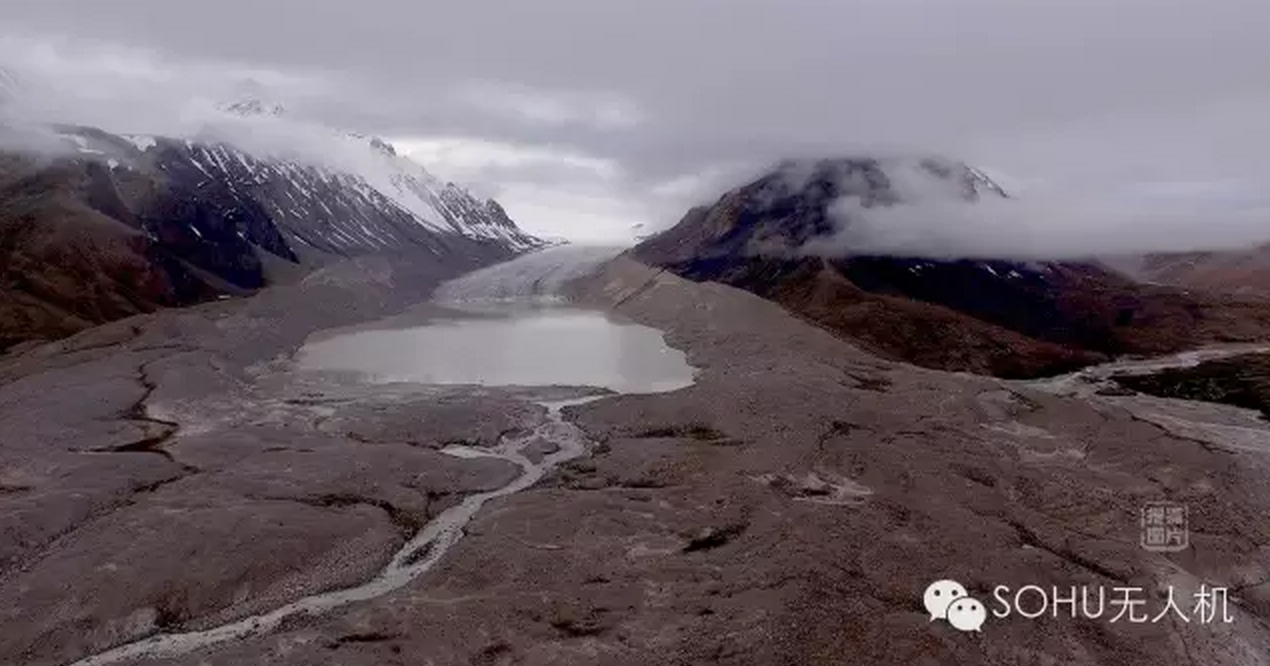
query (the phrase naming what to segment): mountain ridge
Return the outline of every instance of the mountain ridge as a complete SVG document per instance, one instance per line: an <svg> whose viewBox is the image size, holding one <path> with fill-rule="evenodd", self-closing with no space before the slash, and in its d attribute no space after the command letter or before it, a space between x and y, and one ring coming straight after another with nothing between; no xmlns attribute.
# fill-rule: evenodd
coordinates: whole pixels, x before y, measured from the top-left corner
<svg viewBox="0 0 1270 666"><path fill-rule="evenodd" d="M0 274L0 349L26 341L62 337L96 324L162 307L186 305L221 296L248 293L272 283L270 265L310 267L362 255L391 255L456 267L477 268L542 246L544 242L520 230L497 202L478 199L462 188L442 182L412 160L383 150L381 140L332 136L354 158L347 167L246 150L221 140L114 134L87 127L60 125L49 128L56 152L0 151L0 255L6 268Z"/></svg>
<svg viewBox="0 0 1270 666"><path fill-rule="evenodd" d="M1233 299L1195 296L1164 286L1140 284L1093 261L1026 261L1006 259L958 259L879 255L853 248L841 236L873 208L909 205L926 196L971 204L985 197L1008 198L1006 191L976 168L943 158L855 158L785 161L770 172L721 196L714 204L691 209L676 226L637 245L629 254L635 259L697 281L716 281L756 293L885 357L939 369L1024 378L1065 372L1119 355L1166 353L1207 341L1240 341L1265 337L1270 330L1266 308Z"/></svg>

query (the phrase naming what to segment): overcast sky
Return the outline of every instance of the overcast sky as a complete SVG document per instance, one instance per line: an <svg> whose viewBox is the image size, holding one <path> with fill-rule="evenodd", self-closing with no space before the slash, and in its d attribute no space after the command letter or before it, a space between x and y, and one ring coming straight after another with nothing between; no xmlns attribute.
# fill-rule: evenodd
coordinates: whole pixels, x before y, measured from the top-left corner
<svg viewBox="0 0 1270 666"><path fill-rule="evenodd" d="M51 110L118 131L163 132L199 106L253 93L284 104L299 117L387 137L442 177L474 184L496 196L529 231L585 239L626 236L632 225L669 226L687 205L717 196L727 185L782 157L887 151L942 153L978 164L1014 191L1132 201L1171 201L1222 211L1267 203L1270 178L1270 3L1265 0L647 0L621 3L598 0L425 1L409 0L215 0L8 0L0 4L0 63L80 101Z"/></svg>

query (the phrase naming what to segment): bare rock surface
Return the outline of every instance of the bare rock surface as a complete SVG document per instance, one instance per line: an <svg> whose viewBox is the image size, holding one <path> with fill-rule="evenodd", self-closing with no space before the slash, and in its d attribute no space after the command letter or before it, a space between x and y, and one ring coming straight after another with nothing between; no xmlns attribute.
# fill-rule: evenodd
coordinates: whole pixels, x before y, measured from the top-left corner
<svg viewBox="0 0 1270 666"><path fill-rule="evenodd" d="M661 329L699 370L696 385L668 394L609 396L562 412L587 435L587 454L558 464L537 485L485 502L434 567L398 588L321 614L292 616L269 630L167 654L84 663L195 665L307 664L1261 664L1270 652L1270 430L1243 409L1131 395L1101 395L1079 377L1022 383L934 371L880 360L754 296L722 285L692 283L621 258L573 287L573 299ZM0 408L5 429L0 499L5 523L0 663L66 664L149 635L211 629L304 596L368 580L421 525L476 493L500 487L557 451L532 437L550 417L533 392L389 385L374 387L293 372L287 352L315 327L290 336L262 300L113 325L19 357L0 369ZM1062 617L989 619L982 633L962 633L929 618L921 603L926 585L950 577L987 602L994 586L1140 586L1150 592L1153 616L1168 585L1188 594L1202 584L1230 588L1232 623L1118 623ZM1175 553L1148 552L1139 544L1141 507L1163 499L1189 507L1191 548ZM487 456L513 442L524 464ZM254 340L255 351L214 342L221 339Z"/></svg>
<svg viewBox="0 0 1270 666"><path fill-rule="evenodd" d="M372 390L347 378L305 376L291 368L289 352L317 327L351 323L425 296L439 276L372 260L315 274L303 285L267 292L260 297L125 320L7 358L0 368L0 422L6 435L0 443L0 521L5 537L0 543L0 663L63 664L155 632L207 627L268 610L306 595L358 585L376 574L424 524L468 495L502 487L520 474L514 465L495 459L460 460L439 451L456 443L494 445L502 435L531 428L543 419L544 408L516 399L480 392L408 386Z"/></svg>

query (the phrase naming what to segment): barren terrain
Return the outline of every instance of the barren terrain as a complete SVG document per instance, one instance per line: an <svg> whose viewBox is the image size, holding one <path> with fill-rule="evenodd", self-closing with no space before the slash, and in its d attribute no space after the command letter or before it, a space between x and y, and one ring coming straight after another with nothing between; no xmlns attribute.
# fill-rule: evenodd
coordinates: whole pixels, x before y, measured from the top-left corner
<svg viewBox="0 0 1270 666"><path fill-rule="evenodd" d="M699 371L695 385L669 394L610 396L562 409L560 422L543 405L587 392L364 384L356 378L299 372L291 355L312 332L375 320L423 299L441 276L411 276L388 264L326 269L300 285L255 297L126 320L8 359L0 369L0 514L4 521L0 663L91 664L844 664L1260 664L1270 652L1270 464L1270 429L1246 409L1107 392L1096 372L1028 383L941 372L881 360L753 295L721 285L692 283L621 258L569 287L573 301L659 328ZM1202 585L1230 587L1233 624L1125 623L1065 618L990 618L981 634L964 634L928 618L920 599L928 582L951 577L985 600L997 584L1140 586L1158 595L1171 585L1187 594ZM291 603L371 583L448 509L527 478L517 455L546 474L539 482L484 502L425 571L350 602L269 619ZM1165 500L1189 506L1191 548L1172 554L1149 552L1139 544L1142 505ZM410 321L426 321L438 307L422 303L406 311ZM572 436L585 451L548 460ZM219 640L165 640L208 631Z"/></svg>

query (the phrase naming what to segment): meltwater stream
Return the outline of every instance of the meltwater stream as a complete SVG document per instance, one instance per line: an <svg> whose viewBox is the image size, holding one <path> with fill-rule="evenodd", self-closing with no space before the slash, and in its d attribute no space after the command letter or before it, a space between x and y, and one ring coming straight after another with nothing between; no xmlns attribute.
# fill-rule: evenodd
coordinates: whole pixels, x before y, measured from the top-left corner
<svg viewBox="0 0 1270 666"><path fill-rule="evenodd" d="M270 632L287 619L300 616L315 616L348 604L380 597L404 586L436 565L451 547L462 538L464 528L486 502L531 487L557 466L583 454L586 449L584 436L577 427L562 418L561 409L567 406L582 404L599 398L589 397L575 400L539 403L548 407L548 419L527 435L505 439L491 449L456 446L443 449L442 453L465 458L487 457L513 462L523 471L515 480L496 490L469 495L459 504L444 511L425 526L401 548L375 578L359 586L305 597L268 612L202 631L158 635L110 650L76 662L71 666L101 666L127 660L175 657L211 645ZM521 452L524 448L540 438L553 442L560 448L535 464Z"/></svg>
<svg viewBox="0 0 1270 666"><path fill-rule="evenodd" d="M648 393L674 390L693 384L694 371L681 352L667 347L660 331L612 319L607 314L559 305L552 293L563 280L581 276L612 252L561 248L530 255L459 279L439 289L439 298L448 304L484 302L479 314L457 314L418 327L359 331L311 342L296 355L300 369L353 371L369 381L498 386L597 386L621 393ZM462 458L493 458L507 461L521 468L519 477L497 490L474 494L438 515L403 545L376 577L360 585L301 598L275 609L206 630L156 635L77 661L71 666L102 666L128 660L173 657L216 644L268 633L290 618L320 615L342 606L382 596L403 587L434 567L463 536L463 530L486 502L530 488L554 468L587 452L584 433L563 418L561 409L603 398L595 396L566 401L538 402L547 408L547 418L528 435L504 438L493 448L451 446L440 452ZM522 451L539 439L553 442L558 449L535 464Z"/></svg>

